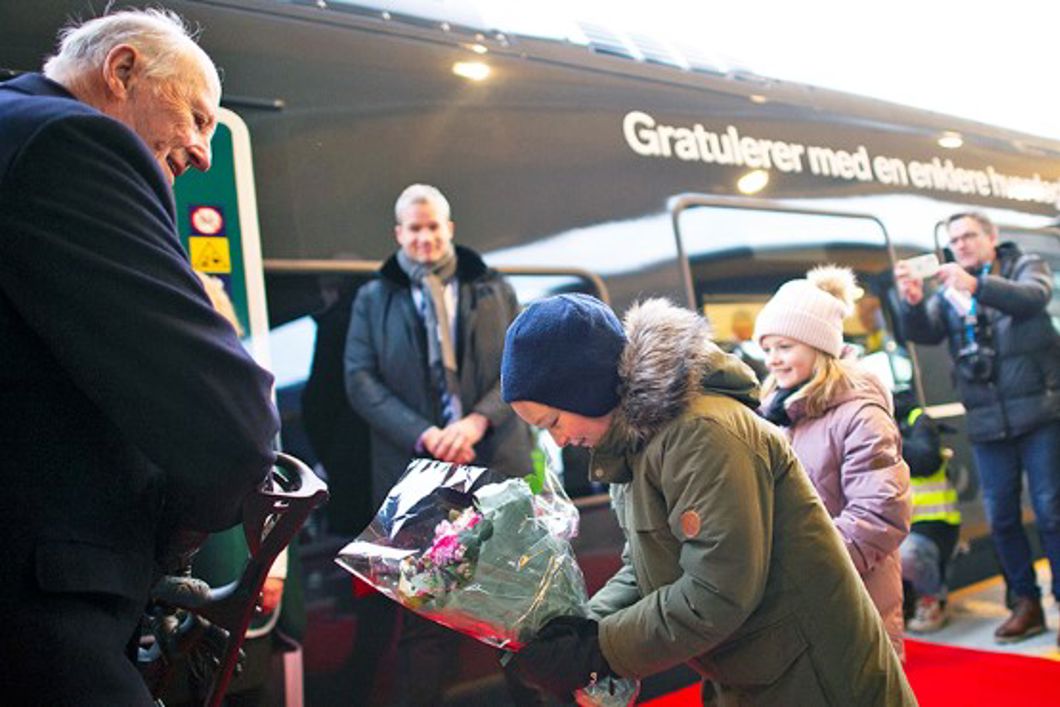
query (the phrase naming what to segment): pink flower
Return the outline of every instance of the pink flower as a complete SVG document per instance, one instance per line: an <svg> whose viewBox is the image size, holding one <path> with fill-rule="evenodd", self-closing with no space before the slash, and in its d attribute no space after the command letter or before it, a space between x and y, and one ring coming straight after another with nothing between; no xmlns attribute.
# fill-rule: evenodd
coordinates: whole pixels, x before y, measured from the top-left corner
<svg viewBox="0 0 1060 707"><path fill-rule="evenodd" d="M427 554L439 565L444 565L453 563L458 550L462 551L463 547L460 543L458 538L454 533L437 538Z"/></svg>
<svg viewBox="0 0 1060 707"><path fill-rule="evenodd" d="M461 541L461 535L473 528L482 520L482 515L472 508L468 508L458 514L454 512L452 521L442 520L435 527L433 544L422 556L419 563L422 569L426 570L432 566L442 568L463 562L468 548Z"/></svg>

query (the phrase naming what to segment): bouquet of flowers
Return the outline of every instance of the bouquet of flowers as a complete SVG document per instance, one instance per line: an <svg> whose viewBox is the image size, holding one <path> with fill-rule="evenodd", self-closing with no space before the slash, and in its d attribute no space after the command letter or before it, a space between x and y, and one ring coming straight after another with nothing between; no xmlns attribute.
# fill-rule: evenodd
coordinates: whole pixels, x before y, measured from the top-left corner
<svg viewBox="0 0 1060 707"><path fill-rule="evenodd" d="M577 510L550 473L528 480L506 478L488 469L421 459L413 461L390 493L368 528L338 553L337 563L392 599L427 618L501 649L518 650L550 619L565 615L587 616L587 595L584 579L569 542L577 532ZM582 704L631 705L639 687L636 681L605 679L577 696Z"/></svg>
<svg viewBox="0 0 1060 707"><path fill-rule="evenodd" d="M443 600L455 589L466 585L473 575L482 541L488 539L492 533L492 524L488 521L484 522L481 514L471 507L460 511L450 511L450 520L442 520L435 528L434 543L420 556L409 555L400 562L397 592L406 606L418 609L431 600Z"/></svg>

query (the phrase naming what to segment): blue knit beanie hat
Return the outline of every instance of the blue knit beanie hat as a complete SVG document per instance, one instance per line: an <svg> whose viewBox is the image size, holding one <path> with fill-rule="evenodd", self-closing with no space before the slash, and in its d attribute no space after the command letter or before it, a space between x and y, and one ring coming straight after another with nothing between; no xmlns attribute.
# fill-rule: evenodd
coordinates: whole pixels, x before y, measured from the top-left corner
<svg viewBox="0 0 1060 707"><path fill-rule="evenodd" d="M563 294L532 302L514 321L507 331L501 369L502 396L506 402L529 401L590 417L601 417L617 407L619 400L618 359L626 343L626 336L616 316L606 304L592 296L581 294Z"/></svg>

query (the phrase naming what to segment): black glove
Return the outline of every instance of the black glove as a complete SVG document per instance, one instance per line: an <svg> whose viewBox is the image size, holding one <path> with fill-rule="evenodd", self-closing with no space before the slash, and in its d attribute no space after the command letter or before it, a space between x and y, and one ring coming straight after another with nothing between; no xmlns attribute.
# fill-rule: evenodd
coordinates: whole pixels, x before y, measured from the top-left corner
<svg viewBox="0 0 1060 707"><path fill-rule="evenodd" d="M598 624L595 620L574 616L561 616L551 620L510 660L505 669L517 679L543 690L560 700L569 701L573 692L607 676L615 675L601 652L598 637Z"/></svg>
<svg viewBox="0 0 1060 707"><path fill-rule="evenodd" d="M192 610L200 607L209 601L211 597L211 587L202 580L188 576L177 576L165 575L158 580L152 589L150 594L151 600L168 606Z"/></svg>

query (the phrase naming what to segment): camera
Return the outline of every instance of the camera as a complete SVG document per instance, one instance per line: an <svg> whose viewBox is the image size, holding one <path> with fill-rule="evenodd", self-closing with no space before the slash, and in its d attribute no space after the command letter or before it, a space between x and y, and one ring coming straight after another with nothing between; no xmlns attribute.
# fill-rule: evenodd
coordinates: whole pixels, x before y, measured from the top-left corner
<svg viewBox="0 0 1060 707"><path fill-rule="evenodd" d="M958 372L963 379L969 382L988 382L992 380L994 375L996 354L992 347L973 341L960 349L957 354L956 365Z"/></svg>

